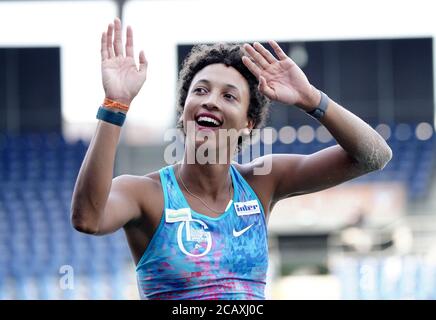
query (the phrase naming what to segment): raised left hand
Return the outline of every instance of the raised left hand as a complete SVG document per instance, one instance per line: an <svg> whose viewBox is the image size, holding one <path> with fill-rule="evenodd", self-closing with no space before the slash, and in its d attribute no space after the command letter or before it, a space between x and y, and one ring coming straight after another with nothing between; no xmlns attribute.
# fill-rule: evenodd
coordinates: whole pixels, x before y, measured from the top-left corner
<svg viewBox="0 0 436 320"><path fill-rule="evenodd" d="M287 56L275 41L269 41L269 43L278 57L278 59L257 41L253 45L245 44L244 48L249 56L244 56L242 61L247 68L256 76L259 81L259 90L270 99L286 104L295 105L307 111L314 109L318 104L320 100L320 94L316 88L311 85L303 71L297 65L292 59Z"/></svg>

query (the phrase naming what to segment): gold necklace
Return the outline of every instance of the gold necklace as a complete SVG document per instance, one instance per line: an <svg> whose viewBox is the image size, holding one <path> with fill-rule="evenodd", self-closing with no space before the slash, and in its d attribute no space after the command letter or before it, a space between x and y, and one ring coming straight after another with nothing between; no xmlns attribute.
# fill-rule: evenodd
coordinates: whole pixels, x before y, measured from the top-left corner
<svg viewBox="0 0 436 320"><path fill-rule="evenodd" d="M202 202L204 206L215 213L220 214L224 212L222 211L218 211L214 209L213 209L203 200L198 196L194 194L188 189L183 180L181 177L181 164L178 171L178 176L184 188L189 194L197 199ZM230 184L229 189L230 198L229 202L229 204L232 198L231 193L232 190L231 189L232 184ZM227 210L227 207L226 208Z"/></svg>

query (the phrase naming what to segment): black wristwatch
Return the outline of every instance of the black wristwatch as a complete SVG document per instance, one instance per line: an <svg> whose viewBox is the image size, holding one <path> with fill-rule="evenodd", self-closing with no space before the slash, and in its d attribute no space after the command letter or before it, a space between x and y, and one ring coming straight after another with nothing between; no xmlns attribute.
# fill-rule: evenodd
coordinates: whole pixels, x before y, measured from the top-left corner
<svg viewBox="0 0 436 320"><path fill-rule="evenodd" d="M329 100L329 97L324 93L320 90L319 91L321 95L321 100L319 104L314 110L306 112L309 114L309 115L318 120L322 119L324 116L326 112Z"/></svg>

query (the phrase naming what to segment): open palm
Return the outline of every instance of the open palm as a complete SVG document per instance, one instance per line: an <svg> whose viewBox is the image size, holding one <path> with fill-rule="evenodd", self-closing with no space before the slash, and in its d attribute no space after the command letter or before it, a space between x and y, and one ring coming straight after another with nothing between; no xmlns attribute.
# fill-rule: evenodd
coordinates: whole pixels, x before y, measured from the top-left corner
<svg viewBox="0 0 436 320"><path fill-rule="evenodd" d="M114 24L109 24L107 32L103 32L101 40L101 55L102 61L101 66L103 87L107 98L129 105L133 99L138 93L146 79L147 63L143 50L139 55L139 69L133 56L134 52L133 47L133 33L131 27L127 27L126 35L125 56L123 50L121 31L121 20L115 19Z"/></svg>
<svg viewBox="0 0 436 320"><path fill-rule="evenodd" d="M243 62L247 67L259 80L259 88L262 93L271 99L285 104L301 106L307 106L316 105L317 93L313 86L309 82L306 76L293 60L289 58L275 41L269 41L270 44L279 59L275 57L257 41L253 46L245 43L244 48L250 57L243 56Z"/></svg>

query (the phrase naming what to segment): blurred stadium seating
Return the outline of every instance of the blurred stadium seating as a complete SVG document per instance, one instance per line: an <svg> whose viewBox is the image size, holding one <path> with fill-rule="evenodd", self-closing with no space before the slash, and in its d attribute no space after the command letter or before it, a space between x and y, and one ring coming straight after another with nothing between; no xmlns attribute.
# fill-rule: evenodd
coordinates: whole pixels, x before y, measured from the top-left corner
<svg viewBox="0 0 436 320"><path fill-rule="evenodd" d="M130 255L122 231L103 237L94 237L82 234L73 229L70 222L70 208L72 192L77 174L88 146L81 141L72 144L66 143L60 134L33 134L17 136L0 135L0 294L0 299L41 299L74 298L70 293L80 294L80 290L59 290L60 268L64 265L73 267L75 279L88 279L89 283L97 286L96 290L92 290L79 298L123 298L121 290L105 290L104 285L108 281L100 281L100 277L108 277L115 289L119 285L117 273L123 272L125 263L130 263Z"/></svg>
<svg viewBox="0 0 436 320"><path fill-rule="evenodd" d="M70 208L72 191L76 177L87 148L84 142L67 143L59 133L52 134L0 135L0 299L73 299L78 298L101 299L122 299L130 297L126 290L126 283L131 284L134 279L126 280L125 269L134 270L125 238L121 230L109 236L95 237L81 234L73 229L70 222ZM427 197L432 177L435 158L435 141L433 134L421 135L417 123L379 126L392 149L394 157L382 172L376 172L357 179L354 183L370 183L380 181L398 181L408 186L408 196L410 201L422 201ZM332 139L320 139L315 135L311 141L302 142L298 137L290 144L277 140L273 146L273 152L278 153L286 152L308 154L333 144ZM82 290L59 290L60 268L65 265L73 267L77 286L87 288ZM352 268L345 264L338 265L335 271L340 273L340 277L346 277L347 273L354 272L354 281L359 278L357 275L363 264L369 270L368 263L353 259ZM343 295L352 298L384 298L382 294L377 295L367 290L359 296L354 292ZM339 269L348 270L341 273Z"/></svg>
<svg viewBox="0 0 436 320"><path fill-rule="evenodd" d="M329 241L329 269L339 282L341 287L341 299L405 299L436 300L436 294L436 223L431 216L423 216L417 217L409 216L381 229L374 229L366 228L343 231L331 234ZM353 243L344 244L348 242L345 236L346 232L353 232L354 236ZM367 244L366 248L362 247L363 241Z"/></svg>
<svg viewBox="0 0 436 320"><path fill-rule="evenodd" d="M410 124L402 123L394 125L380 124L382 125L372 124L372 128L379 128L379 132L387 141L393 152L393 158L383 170L365 175L352 181L354 183L361 183L382 182L386 181L403 183L407 187L409 200L414 201L424 200L428 195L429 187L431 183L435 161L435 139L433 133L433 128L428 124ZM303 142L297 137L293 143L289 144L282 143L278 140L273 146L273 153L286 153L309 154L320 150L337 143L328 137L319 139L315 133L309 142ZM314 133L319 128L311 128ZM309 133L309 139L312 137Z"/></svg>

